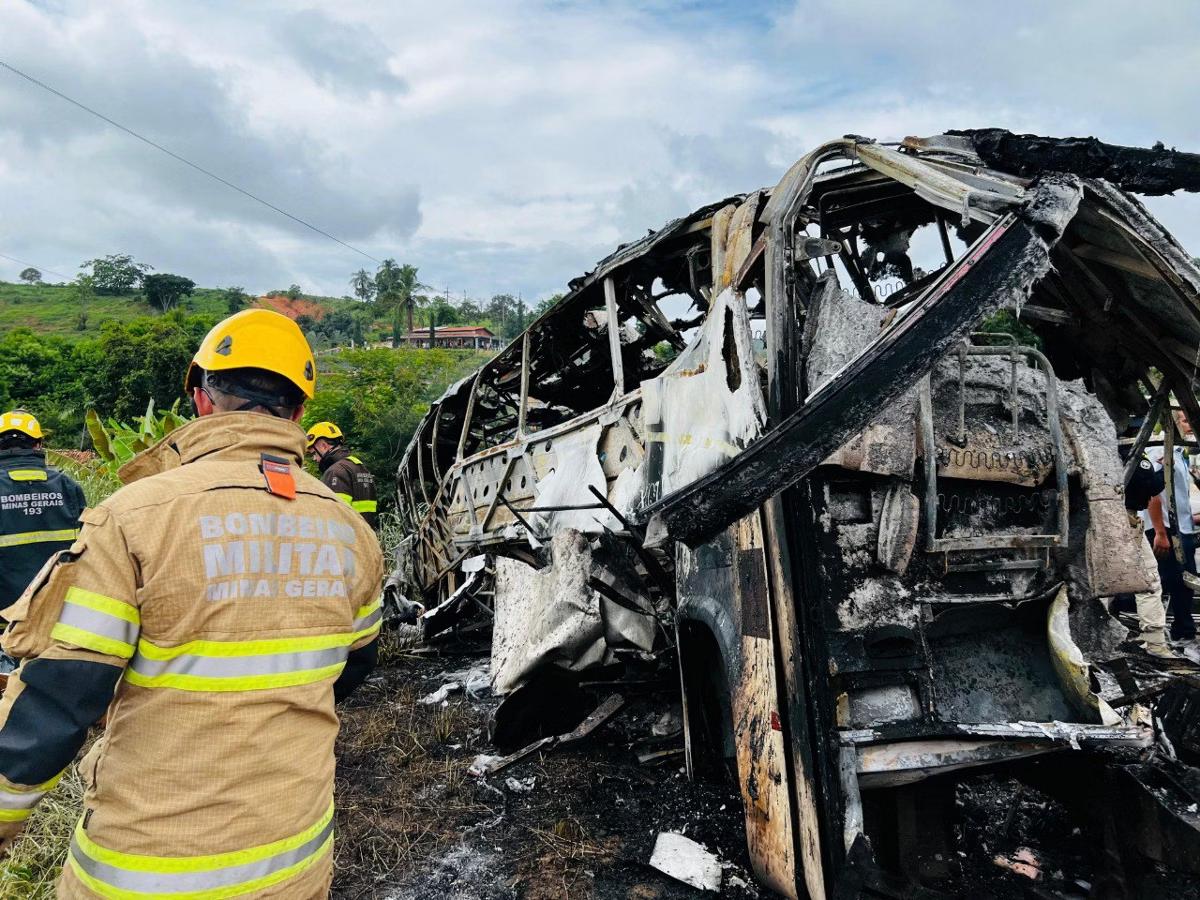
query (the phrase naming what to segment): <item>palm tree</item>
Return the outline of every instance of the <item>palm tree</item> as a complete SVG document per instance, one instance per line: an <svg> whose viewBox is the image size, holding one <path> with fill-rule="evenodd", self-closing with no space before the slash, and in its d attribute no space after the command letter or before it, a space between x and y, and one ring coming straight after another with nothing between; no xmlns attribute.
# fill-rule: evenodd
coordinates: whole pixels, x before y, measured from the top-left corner
<svg viewBox="0 0 1200 900"><path fill-rule="evenodd" d="M406 264L401 266L397 282L400 295L400 301L407 312L407 319L408 333L412 333L414 326L414 312L416 301L416 291L422 287L417 278L417 268L411 265ZM393 345L395 346L399 338L399 318L397 314L393 324Z"/></svg>
<svg viewBox="0 0 1200 900"><path fill-rule="evenodd" d="M408 264L398 265L394 259L388 258L381 263L375 277L375 284L379 301L391 307L393 314L392 345L397 348L400 344L402 336L402 310L407 312L408 333L412 333L414 326L414 308L416 301L415 292L422 287L417 278L418 268Z"/></svg>
<svg viewBox="0 0 1200 900"><path fill-rule="evenodd" d="M373 276L364 269L361 269L353 274L350 283L355 294L359 299L365 302L370 302L376 294L376 286Z"/></svg>

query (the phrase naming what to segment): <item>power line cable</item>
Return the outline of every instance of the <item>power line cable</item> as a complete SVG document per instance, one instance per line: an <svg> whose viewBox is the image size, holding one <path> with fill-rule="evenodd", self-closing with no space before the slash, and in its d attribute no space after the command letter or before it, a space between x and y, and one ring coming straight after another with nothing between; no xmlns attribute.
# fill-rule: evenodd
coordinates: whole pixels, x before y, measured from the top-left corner
<svg viewBox="0 0 1200 900"><path fill-rule="evenodd" d="M277 206L213 172L201 166L160 144L127 127L0 59L0 66L18 76L96 117L142 142L164 153L178 161L299 224L377 263L382 261L291 213Z"/></svg>
<svg viewBox="0 0 1200 900"><path fill-rule="evenodd" d="M70 281L71 277L54 271L8 255L0 253L0 258L2 258L17 263L21 265L37 269L41 272L56 276Z"/></svg>

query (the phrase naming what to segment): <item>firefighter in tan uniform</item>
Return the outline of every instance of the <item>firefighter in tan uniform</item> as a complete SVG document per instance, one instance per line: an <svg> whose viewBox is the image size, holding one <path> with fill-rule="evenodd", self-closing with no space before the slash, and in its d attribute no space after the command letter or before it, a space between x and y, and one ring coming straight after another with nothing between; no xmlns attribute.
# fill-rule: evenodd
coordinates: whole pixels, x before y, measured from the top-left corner
<svg viewBox="0 0 1200 900"><path fill-rule="evenodd" d="M92 724L108 712L107 731L79 765L86 784L84 807L57 890L65 898L326 898L331 884L335 702L362 682L375 663L382 557L374 534L359 516L301 468L306 436L296 423L316 381L312 353L295 323L271 311L251 309L227 319L208 333L185 380L199 416L123 467L124 488L84 515L80 538L44 568L10 612L4 648L23 661L0 705L0 845L5 851L34 807L74 758Z"/></svg>

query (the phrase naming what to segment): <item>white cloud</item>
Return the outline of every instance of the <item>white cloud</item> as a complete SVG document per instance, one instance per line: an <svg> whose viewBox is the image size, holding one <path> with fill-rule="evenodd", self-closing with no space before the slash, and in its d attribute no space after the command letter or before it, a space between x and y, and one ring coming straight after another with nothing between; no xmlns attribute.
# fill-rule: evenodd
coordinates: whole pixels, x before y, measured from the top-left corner
<svg viewBox="0 0 1200 900"><path fill-rule="evenodd" d="M1021 4L972 5L841 2L706 4L653 0L606 3L438 0L435 4L211 0L203 6L158 0L59 1L0 5L0 57L378 257L392 256L417 264L425 281L478 295L520 291L528 297L557 291L616 245L712 199L769 184L811 145L850 131L883 138L986 124L1045 133L1091 133L1118 142L1200 146L1197 25L1183 6L1141 11L1136 20L1073 4L1023 9ZM0 70L0 193L13 213L0 221L0 251L69 272L84 258L121 250L208 284L239 283L260 291L297 281L307 289L344 294L349 274L367 261L274 214ZM1200 249L1195 201L1169 198L1151 203L1188 245Z"/></svg>

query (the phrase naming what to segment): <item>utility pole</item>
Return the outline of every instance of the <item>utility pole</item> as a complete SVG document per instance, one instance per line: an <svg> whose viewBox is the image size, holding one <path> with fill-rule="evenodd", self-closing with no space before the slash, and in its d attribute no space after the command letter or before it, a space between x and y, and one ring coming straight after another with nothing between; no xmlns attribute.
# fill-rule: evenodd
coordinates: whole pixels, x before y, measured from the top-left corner
<svg viewBox="0 0 1200 900"><path fill-rule="evenodd" d="M430 349L436 348L436 332L438 305L436 301L432 303L430 309ZM450 290L447 284L444 296L445 302L449 303Z"/></svg>

